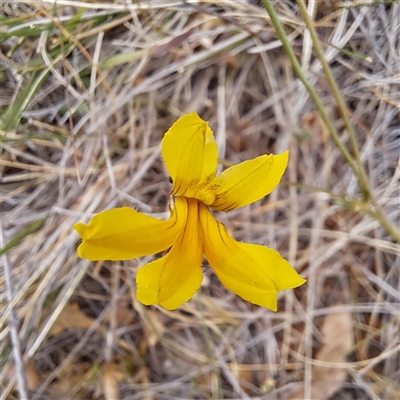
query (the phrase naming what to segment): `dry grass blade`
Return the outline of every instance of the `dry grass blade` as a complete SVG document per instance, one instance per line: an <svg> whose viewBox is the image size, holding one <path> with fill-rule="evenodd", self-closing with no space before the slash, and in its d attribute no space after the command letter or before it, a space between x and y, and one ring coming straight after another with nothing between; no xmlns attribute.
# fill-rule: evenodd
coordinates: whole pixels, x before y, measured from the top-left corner
<svg viewBox="0 0 400 400"><path fill-rule="evenodd" d="M18 323L16 313L14 309L11 309L10 313L9 322L12 350L14 360L15 370L18 386L18 390L21 400L28 400L28 387L24 363L22 358L21 343L18 328ZM7 299L10 303L13 298L12 276L8 257L5 253L2 257L2 266L3 266L6 284ZM0 244L1 248L4 248L4 239L3 230L1 227L0 232Z"/></svg>
<svg viewBox="0 0 400 400"><path fill-rule="evenodd" d="M1 398L68 399L109 398L170 400L179 398L286 399L298 393L299 398L361 399L394 399L399 394L399 366L400 248L384 230L370 205L364 202L349 162L333 141L320 113L295 75L267 12L258 1L140 1L120 2L60 0L31 1L2 2L0 53L0 195L3 242L0 287L2 298L0 314ZM78 237L71 227L76 221L88 221L93 214L112 207L127 206L164 218L171 189L160 156L160 138L176 118L193 109L213 127L219 145L221 168L264 154L291 151L286 179L268 198L250 206L218 216L238 240L265 244L280 251L308 281L306 286L280 294L277 314L248 304L223 288L205 263L205 275L200 294L174 312L138 305L135 294L135 273L140 265L152 259L91 263L77 258ZM295 1L285 0L273 3L287 40L345 148L357 142L358 153L375 200L393 226L400 226L400 214L399 45L400 5L396 2L308 2L307 11L318 36L322 54L333 75L355 133L351 138L338 112L313 41Z"/></svg>

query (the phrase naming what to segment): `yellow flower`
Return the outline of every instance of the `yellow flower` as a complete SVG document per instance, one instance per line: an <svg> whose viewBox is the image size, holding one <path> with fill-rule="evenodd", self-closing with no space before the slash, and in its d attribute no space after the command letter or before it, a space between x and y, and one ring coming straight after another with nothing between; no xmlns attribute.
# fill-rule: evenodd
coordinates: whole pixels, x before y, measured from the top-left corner
<svg viewBox="0 0 400 400"><path fill-rule="evenodd" d="M112 209L95 215L88 224L76 223L74 228L84 240L78 249L78 256L92 260L124 260L156 253L171 248L166 255L141 267L137 274L137 299L145 305L159 304L167 309L175 309L192 297L202 283L202 260L204 252L211 267L224 286L247 301L277 311L277 291L298 287L306 282L278 252L264 246L239 242L230 237L224 225L215 219L209 209L227 211L253 203L270 193L279 183L288 163L288 152L278 155L264 155L228 168L217 177L218 151L211 128L193 111L178 119L164 136L162 143L162 155L173 183L170 211L172 216L167 220L161 220L148 216L128 207Z"/></svg>

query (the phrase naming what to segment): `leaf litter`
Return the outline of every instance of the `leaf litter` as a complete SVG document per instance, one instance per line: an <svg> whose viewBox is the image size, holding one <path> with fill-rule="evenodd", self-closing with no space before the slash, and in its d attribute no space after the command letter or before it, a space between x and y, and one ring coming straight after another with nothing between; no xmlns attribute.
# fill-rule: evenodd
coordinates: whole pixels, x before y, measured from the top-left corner
<svg viewBox="0 0 400 400"><path fill-rule="evenodd" d="M320 361L324 363L313 363L312 370L312 379L309 397L314 400L324 400L328 399L336 392L341 389L346 380L348 374L346 366L346 355L352 348L354 343L353 322L351 312L326 315L321 330L323 338L323 344L320 350L316 353L313 361ZM293 400L304 398L305 386L304 384L290 395L290 399Z"/></svg>

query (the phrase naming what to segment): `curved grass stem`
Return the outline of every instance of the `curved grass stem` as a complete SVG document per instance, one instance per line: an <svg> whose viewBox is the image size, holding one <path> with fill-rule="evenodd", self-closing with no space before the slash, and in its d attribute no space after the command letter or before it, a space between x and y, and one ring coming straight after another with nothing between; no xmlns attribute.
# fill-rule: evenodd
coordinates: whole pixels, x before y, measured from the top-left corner
<svg viewBox="0 0 400 400"><path fill-rule="evenodd" d="M400 243L400 230L389 221L374 196L359 153L355 132L347 112L347 109L328 63L325 58L323 50L303 0L296 0L303 18L304 23L309 31L315 49L315 53L323 68L328 83L337 105L338 111L343 121L346 130L349 136L352 152L350 152L342 142L338 133L331 119L328 115L319 96L314 88L307 79L288 39L285 31L280 21L270 0L263 0L263 4L269 15L272 23L296 74L306 89L312 100L320 116L327 128L332 139L351 169L356 179L365 204L368 210L368 214L380 223L393 240Z"/></svg>

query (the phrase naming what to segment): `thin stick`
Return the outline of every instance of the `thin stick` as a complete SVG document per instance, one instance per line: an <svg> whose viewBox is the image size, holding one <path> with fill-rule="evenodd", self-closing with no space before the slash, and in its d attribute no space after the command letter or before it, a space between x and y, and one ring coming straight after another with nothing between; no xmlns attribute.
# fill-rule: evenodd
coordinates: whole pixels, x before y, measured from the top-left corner
<svg viewBox="0 0 400 400"><path fill-rule="evenodd" d="M27 384L24 364L22 356L21 345L18 329L18 318L13 307L10 311L9 320L10 334L14 359L17 383L18 390L21 400L28 400L28 388ZM13 300L12 279L10 266L7 254L6 253L2 255L2 262L4 269L6 284L7 298L9 303ZM4 248L4 239L2 226L0 226L0 248Z"/></svg>

